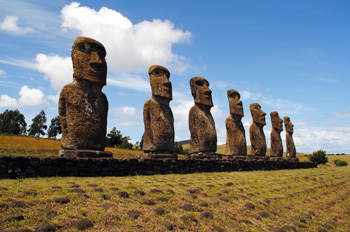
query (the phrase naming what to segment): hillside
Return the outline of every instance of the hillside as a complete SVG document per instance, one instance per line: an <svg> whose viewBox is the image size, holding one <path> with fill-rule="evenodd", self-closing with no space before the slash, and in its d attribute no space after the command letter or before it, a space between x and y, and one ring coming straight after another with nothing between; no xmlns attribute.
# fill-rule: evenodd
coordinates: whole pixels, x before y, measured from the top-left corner
<svg viewBox="0 0 350 232"><path fill-rule="evenodd" d="M23 136L0 135L0 155L5 156L23 156L46 157L57 156L59 151L61 149L59 140L52 139ZM135 150L130 150L114 148L107 147L105 150L113 153L113 157L117 159L134 158L137 153L143 153L143 151Z"/></svg>

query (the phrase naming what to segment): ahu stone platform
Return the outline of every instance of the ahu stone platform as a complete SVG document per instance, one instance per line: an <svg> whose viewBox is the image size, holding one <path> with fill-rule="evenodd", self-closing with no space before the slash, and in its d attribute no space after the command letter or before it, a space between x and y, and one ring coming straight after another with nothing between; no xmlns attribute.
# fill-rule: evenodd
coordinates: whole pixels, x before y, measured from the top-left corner
<svg viewBox="0 0 350 232"><path fill-rule="evenodd" d="M272 159L268 157L261 158L257 157L236 157L226 160L219 159L215 160L169 159L124 159L102 158L72 158L56 157L48 158L26 157L16 157L2 156L0 159L0 179L8 179L38 177L69 176L84 177L107 176L155 175L156 174L182 174L206 172L224 172L243 171L266 170L295 169L314 168L318 165L308 162L300 162L296 159L276 158Z"/></svg>

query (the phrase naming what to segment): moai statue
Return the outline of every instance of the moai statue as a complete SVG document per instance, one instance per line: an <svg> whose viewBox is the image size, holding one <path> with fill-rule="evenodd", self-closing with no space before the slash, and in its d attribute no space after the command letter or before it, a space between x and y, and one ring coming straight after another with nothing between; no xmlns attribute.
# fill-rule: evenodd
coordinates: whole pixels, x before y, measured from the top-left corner
<svg viewBox="0 0 350 232"><path fill-rule="evenodd" d="M241 120L244 115L242 102L240 99L240 95L238 91L231 89L227 91L227 94L229 103L230 113L226 120L226 138L225 155L230 156L247 156L247 148L246 143L245 130L241 121Z"/></svg>
<svg viewBox="0 0 350 232"><path fill-rule="evenodd" d="M294 131L293 126L294 128L294 126L290 120L290 117L287 116L282 119L284 119L284 123L286 132L286 145L287 149L286 153L288 158L296 158L296 150L292 135L293 135Z"/></svg>
<svg viewBox="0 0 350 232"><path fill-rule="evenodd" d="M62 130L61 147L65 150L61 150L59 156L70 157L112 157L112 152L103 152L105 148L105 141L107 126L108 100L102 90L103 86L106 85L107 65L105 58L106 51L103 45L99 42L93 39L86 37L77 37L72 47L72 51L71 55L74 69L73 78L73 82L64 86L60 94L59 103L59 113Z"/></svg>
<svg viewBox="0 0 350 232"><path fill-rule="evenodd" d="M211 92L209 88L209 82L205 78L201 77L194 77L190 79L191 92L194 99L195 105L190 109L189 116L189 127L191 135L190 140L190 150L191 158L215 158L215 153L217 149L217 138L214 120L209 110L213 107Z"/></svg>
<svg viewBox="0 0 350 232"><path fill-rule="evenodd" d="M280 134L283 129L283 124L282 126L283 121L279 116L278 112L276 111L274 111L270 113L270 116L272 124L272 128L270 136L271 142L270 157L283 157L283 148L281 136Z"/></svg>
<svg viewBox="0 0 350 232"><path fill-rule="evenodd" d="M250 105L250 109L252 117L253 122L250 128L249 133L250 131L251 151L251 155L254 156L265 156L266 154L266 142L265 135L262 127L266 125L265 119L266 113L261 110L261 106L257 103L253 103L251 104Z"/></svg>
<svg viewBox="0 0 350 232"><path fill-rule="evenodd" d="M148 69L152 93L152 97L145 103L143 113L144 122L145 128L143 140L143 150L146 154L141 156L141 158L177 158L177 155L173 154L174 148L174 123L173 114L169 104L172 99L172 86L169 80L170 76L170 72L164 66L154 65Z"/></svg>

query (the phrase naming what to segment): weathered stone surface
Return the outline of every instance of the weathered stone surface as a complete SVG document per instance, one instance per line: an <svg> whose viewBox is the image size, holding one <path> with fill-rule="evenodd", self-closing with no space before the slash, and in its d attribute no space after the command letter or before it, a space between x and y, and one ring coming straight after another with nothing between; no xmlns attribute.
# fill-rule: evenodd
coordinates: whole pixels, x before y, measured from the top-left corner
<svg viewBox="0 0 350 232"><path fill-rule="evenodd" d="M145 128L143 140L143 151L146 153L151 153L172 154L174 149L174 125L173 114L169 105L169 103L172 99L172 86L170 80L169 82L170 75L169 71L164 67L157 65L153 65L148 70L152 92L152 97L145 103L143 111L144 124Z"/></svg>
<svg viewBox="0 0 350 232"><path fill-rule="evenodd" d="M271 142L270 156L273 157L283 157L283 148L282 141L280 133L283 131L283 124L282 126L283 121L279 116L278 112L274 111L272 112L270 112L270 116L272 124L272 128L270 136Z"/></svg>
<svg viewBox="0 0 350 232"><path fill-rule="evenodd" d="M241 121L241 120L244 115L242 102L240 99L240 95L238 91L231 89L227 91L230 110L230 114L226 121L226 138L225 155L240 156L247 156L247 147L246 143L245 130Z"/></svg>
<svg viewBox="0 0 350 232"><path fill-rule="evenodd" d="M141 154L136 154L135 158L140 159L177 159L178 157L178 155L176 154L162 154L156 153L158 154L150 153L139 153Z"/></svg>
<svg viewBox="0 0 350 232"><path fill-rule="evenodd" d="M205 78L201 77L194 77L190 79L191 92L194 99L195 105L190 109L189 116L189 127L191 135L190 140L190 154L203 154L204 156L209 155L215 155L217 148L217 138L214 120L210 112L210 110L213 106L211 94L211 90L209 88L209 82Z"/></svg>
<svg viewBox="0 0 350 232"><path fill-rule="evenodd" d="M65 150L73 150L82 149L103 151L105 147L105 140L107 125L108 102L105 94L101 91L103 86L106 85L107 64L105 60L106 52L104 46L97 41L87 37L77 37L72 48L72 58L74 71L73 78L73 82L67 85L62 89L59 100L59 113L62 130L61 147Z"/></svg>
<svg viewBox="0 0 350 232"><path fill-rule="evenodd" d="M309 168L314 168L318 166L310 162L298 162L297 158L291 158L285 159L278 157L275 160L267 156L261 157L251 155L244 157L237 157L228 160L216 159L209 160L173 159L133 159L125 160L98 158L99 159L87 158L65 158L53 157L47 158L25 157L14 157L0 156L0 162L6 163L6 175L0 174L0 179L17 179L19 175L24 178L35 177L42 177L53 176L49 170L54 166L58 170L54 176L75 176L79 177L94 176L120 176L139 175L162 174L181 174L203 172L224 172L241 171L264 170L294 169ZM35 174L29 174L25 172L26 168L33 160L38 161L40 165L35 169ZM149 192L150 194L163 192L158 189ZM19 168L20 172L14 172L15 168ZM206 185L207 189L213 185ZM119 188L111 188L111 190L116 190ZM103 170L110 170L108 173ZM177 185L186 186L180 183ZM54 191L63 191L59 189ZM60 186L52 186L56 188ZM166 188L162 190L166 191Z"/></svg>
<svg viewBox="0 0 350 232"><path fill-rule="evenodd" d="M75 158L112 158L113 156L112 152L105 151L91 150L60 150L59 153L58 157Z"/></svg>
<svg viewBox="0 0 350 232"><path fill-rule="evenodd" d="M290 121L290 117L286 116L282 119L284 119L284 123L286 131L286 146L287 148L286 153L287 157L292 158L296 158L296 148L293 139L292 134L293 136L294 130L294 126L292 122Z"/></svg>
<svg viewBox="0 0 350 232"><path fill-rule="evenodd" d="M253 103L251 104L250 105L250 109L253 121L249 131L250 132L251 150L251 155L254 156L265 156L266 154L266 142L265 135L263 130L263 126L266 125L265 119L266 113L261 110L261 106L257 103Z"/></svg>

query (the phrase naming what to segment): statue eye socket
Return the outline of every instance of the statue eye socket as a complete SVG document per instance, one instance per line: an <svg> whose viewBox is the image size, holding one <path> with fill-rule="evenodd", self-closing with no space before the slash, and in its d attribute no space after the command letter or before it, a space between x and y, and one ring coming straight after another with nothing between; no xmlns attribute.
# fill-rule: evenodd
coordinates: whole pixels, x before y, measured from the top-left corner
<svg viewBox="0 0 350 232"><path fill-rule="evenodd" d="M231 93L229 96L232 98L236 98L237 96L237 94L235 93Z"/></svg>
<svg viewBox="0 0 350 232"><path fill-rule="evenodd" d="M76 47L76 48L78 51L86 53L89 52L89 45L88 47L86 43L79 43Z"/></svg>
<svg viewBox="0 0 350 232"><path fill-rule="evenodd" d="M156 69L152 71L152 74L156 76L160 76L164 74L163 70L157 69Z"/></svg>
<svg viewBox="0 0 350 232"><path fill-rule="evenodd" d="M199 86L203 86L204 82L202 80L198 80L194 83Z"/></svg>

